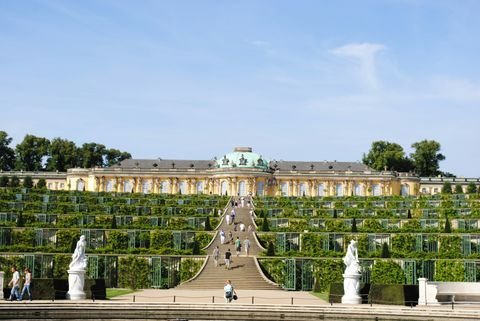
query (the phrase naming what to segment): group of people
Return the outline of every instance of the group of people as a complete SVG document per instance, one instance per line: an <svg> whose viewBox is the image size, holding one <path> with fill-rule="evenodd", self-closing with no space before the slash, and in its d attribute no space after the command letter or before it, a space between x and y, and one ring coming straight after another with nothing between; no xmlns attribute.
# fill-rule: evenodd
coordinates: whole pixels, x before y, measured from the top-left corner
<svg viewBox="0 0 480 321"><path fill-rule="evenodd" d="M224 255L224 261L226 269L230 269L230 268L232 261L232 254L229 248L228 248ZM217 245L214 249L212 255L214 262L216 268L219 264L220 257L221 255L219 246ZM235 245L235 249L237 257L241 254L242 243L238 236L234 243ZM251 248L251 243L247 236L247 238L243 241L243 245L245 249L245 252L246 256L249 256L250 246ZM233 241L233 236L232 239Z"/></svg>
<svg viewBox="0 0 480 321"><path fill-rule="evenodd" d="M32 296L30 288L32 280L32 274L29 268L24 268L24 277L23 275L24 280L23 287L21 293L19 292L20 286L20 280L21 282L20 274L15 265L13 265L11 269L12 274L12 278L8 285L12 287L8 301L13 301L15 297L16 301L22 301L25 293L27 293L30 301L32 300Z"/></svg>

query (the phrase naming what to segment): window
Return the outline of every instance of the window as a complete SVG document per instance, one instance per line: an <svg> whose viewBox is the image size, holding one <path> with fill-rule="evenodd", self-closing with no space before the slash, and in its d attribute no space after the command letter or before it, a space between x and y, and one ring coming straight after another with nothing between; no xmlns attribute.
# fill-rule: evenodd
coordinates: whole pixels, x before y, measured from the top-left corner
<svg viewBox="0 0 480 321"><path fill-rule="evenodd" d="M339 197L343 196L344 194L343 184L336 184L335 187L335 195Z"/></svg>
<svg viewBox="0 0 480 321"><path fill-rule="evenodd" d="M320 196L324 196L325 193L324 188L325 190L324 185L325 184L319 184L317 188L317 195Z"/></svg>
<svg viewBox="0 0 480 321"><path fill-rule="evenodd" d="M378 196L382 195L380 184L373 184L372 187L372 192L373 196Z"/></svg>
<svg viewBox="0 0 480 321"><path fill-rule="evenodd" d="M356 184L354 188L354 194L357 196L364 196L364 189L362 185L360 184Z"/></svg>
<svg viewBox="0 0 480 321"><path fill-rule="evenodd" d="M281 190L281 196L288 196L289 194L289 190L288 183L283 182L280 186Z"/></svg>
<svg viewBox="0 0 480 321"><path fill-rule="evenodd" d="M200 181L196 183L196 190L197 194L202 194L204 189L204 185L203 181Z"/></svg>
<svg viewBox="0 0 480 321"><path fill-rule="evenodd" d="M108 180L106 186L106 192L113 192L114 190L114 181L112 180Z"/></svg>
<svg viewBox="0 0 480 321"><path fill-rule="evenodd" d="M179 193L183 194L181 195L186 194L187 184L185 181L181 181L179 184Z"/></svg>
<svg viewBox="0 0 480 321"><path fill-rule="evenodd" d="M168 193L169 191L169 185L170 185L168 181L162 181L160 185L160 193Z"/></svg>
<svg viewBox="0 0 480 321"><path fill-rule="evenodd" d="M239 182L239 188L238 192L240 196L245 196L246 194L246 187L245 180L244 182L243 180Z"/></svg>
<svg viewBox="0 0 480 321"><path fill-rule="evenodd" d="M410 195L409 186L408 184L402 184L401 189L401 194L402 196L406 196Z"/></svg>
<svg viewBox="0 0 480 321"><path fill-rule="evenodd" d="M151 193L150 192L150 182L148 181L144 181L142 184L142 193L145 194Z"/></svg>
<svg viewBox="0 0 480 321"><path fill-rule="evenodd" d="M299 186L299 191L298 189L299 193L298 196L308 196L308 194L307 185L305 183L301 183Z"/></svg>
<svg viewBox="0 0 480 321"><path fill-rule="evenodd" d="M224 180L221 184L221 195L227 195L228 183L225 181Z"/></svg>
<svg viewBox="0 0 480 321"><path fill-rule="evenodd" d="M85 182L81 179L80 178L77 182L76 187L77 187L76 190L79 191L83 191L85 187ZM50 189L50 186L49 187Z"/></svg>
<svg viewBox="0 0 480 321"><path fill-rule="evenodd" d="M264 183L262 182L257 182L257 184L256 195L261 196L263 196L264 192Z"/></svg>
<svg viewBox="0 0 480 321"><path fill-rule="evenodd" d="M123 192L128 193L128 192L132 192L133 186L133 184L129 181L125 181L124 183L124 187Z"/></svg>

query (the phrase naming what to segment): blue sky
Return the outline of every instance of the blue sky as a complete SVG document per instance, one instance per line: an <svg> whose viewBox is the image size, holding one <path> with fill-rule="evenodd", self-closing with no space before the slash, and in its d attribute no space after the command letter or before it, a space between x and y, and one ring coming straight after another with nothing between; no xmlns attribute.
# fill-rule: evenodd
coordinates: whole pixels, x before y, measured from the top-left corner
<svg viewBox="0 0 480 321"><path fill-rule="evenodd" d="M412 143L425 139L440 141L445 159L440 168L461 176L480 177L478 162L480 158L478 121L480 114L479 19L480 1L364 0L300 1L153 1L99 0L69 1L20 1L0 1L0 130L6 130L17 144L27 133L49 138L62 137L79 143L96 142L130 152L136 158L210 159L228 152L235 146L251 146L268 159L358 161L376 139L399 143L410 153Z"/></svg>

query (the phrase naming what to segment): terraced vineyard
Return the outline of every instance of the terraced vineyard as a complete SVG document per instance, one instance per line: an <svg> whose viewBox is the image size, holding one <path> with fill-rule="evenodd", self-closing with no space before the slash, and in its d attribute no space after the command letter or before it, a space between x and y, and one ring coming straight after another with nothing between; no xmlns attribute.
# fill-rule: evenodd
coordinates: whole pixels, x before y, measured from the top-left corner
<svg viewBox="0 0 480 321"><path fill-rule="evenodd" d="M256 200L256 222L258 226L260 240L266 248L270 244L270 254L277 257L262 258L260 262L273 280L289 289L308 290L313 289L315 280L317 289L323 290L328 289L330 283L341 281L344 267L341 259L350 239L358 240L364 282L383 282L416 284L418 277L426 277L431 280L468 281L476 281L480 277L478 267L480 255L480 202L478 194L463 195L448 195L425 197L366 197L322 198L265 198ZM388 275L394 269L396 274L388 280Z"/></svg>
<svg viewBox="0 0 480 321"><path fill-rule="evenodd" d="M87 240L88 268L89 278L105 278L109 286L128 285L128 277L139 268L144 275L141 287L172 287L189 278L198 271L205 258L201 249L210 242L214 234L212 230L219 222L218 214L227 202L227 198L215 196L191 195L157 195L74 192L2 188L0 192L0 262L2 270L8 272L8 268L13 262L20 266L29 266L33 270L34 278L65 278L70 256L80 235L85 235Z"/></svg>

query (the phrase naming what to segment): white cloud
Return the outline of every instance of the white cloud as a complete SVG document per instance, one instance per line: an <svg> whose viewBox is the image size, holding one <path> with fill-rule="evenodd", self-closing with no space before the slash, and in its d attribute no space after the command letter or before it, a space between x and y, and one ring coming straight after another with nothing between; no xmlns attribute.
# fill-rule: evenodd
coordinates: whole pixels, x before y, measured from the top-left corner
<svg viewBox="0 0 480 321"><path fill-rule="evenodd" d="M385 49L385 46L381 44L371 43L352 43L330 50L335 55L341 57L348 57L352 58L356 60L360 67L360 75L363 81L367 87L374 89L378 88L379 86L378 80L376 74L376 64L375 59L377 53Z"/></svg>

